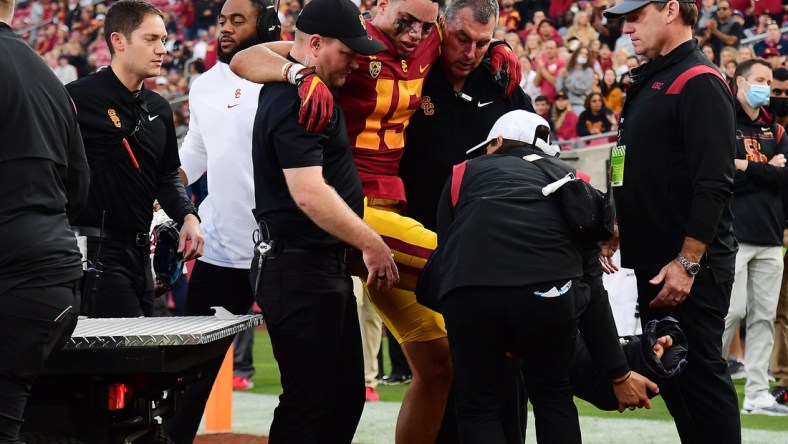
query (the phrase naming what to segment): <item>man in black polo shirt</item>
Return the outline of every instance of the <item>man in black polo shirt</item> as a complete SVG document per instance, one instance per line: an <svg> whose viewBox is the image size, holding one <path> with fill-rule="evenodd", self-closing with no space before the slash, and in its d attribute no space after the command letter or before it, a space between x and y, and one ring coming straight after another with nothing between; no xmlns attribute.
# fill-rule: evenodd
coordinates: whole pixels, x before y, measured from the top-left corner
<svg viewBox="0 0 788 444"><path fill-rule="evenodd" d="M362 251L369 278L367 284L390 287L398 281L398 273L390 250L376 232L362 221L363 195L360 180L352 158L343 110L335 104L332 118L324 131L316 134L308 132L298 121L300 102L297 88L284 82L266 85L262 90L253 135L253 158L256 207L253 211L260 228L259 252L272 248L254 263L252 275L257 284L255 297L265 316L275 356L280 369L283 392L275 412L270 434L271 442L315 443L324 442L351 443L363 408L365 395L361 342L355 299L346 258L348 244ZM368 37L358 8L346 0L314 0L305 6L296 25L295 42L287 59L313 68L330 89L341 86L350 72L357 67L356 54L374 54L386 48ZM314 378L314 368L321 368L321 378Z"/></svg>
<svg viewBox="0 0 788 444"><path fill-rule="evenodd" d="M0 443L17 443L24 410L34 378L41 370L51 351L59 347L70 335L76 325L79 301L76 282L82 275L81 257L68 220L85 204L90 176L75 113L64 87L46 64L9 26L13 16L14 0L0 0L0 58L0 78L3 82L0 92L0 175L0 238L3 244L0 250L0 388Z"/></svg>
<svg viewBox="0 0 788 444"><path fill-rule="evenodd" d="M165 50L163 42L167 34L160 10L141 0L120 0L109 9L105 22L105 36L112 55L112 66L66 86L76 105L92 178L87 207L74 224L78 235L87 236L87 258L102 263L104 272L94 299L95 307L91 315L98 317L132 317L150 315L154 297L150 267L148 234L154 200L158 201L171 218L181 224L179 251L187 262L201 255L203 241L196 210L186 195L178 174L179 161L171 108L165 99L143 87L143 79L159 75ZM191 246L186 247L186 240L191 240Z"/></svg>

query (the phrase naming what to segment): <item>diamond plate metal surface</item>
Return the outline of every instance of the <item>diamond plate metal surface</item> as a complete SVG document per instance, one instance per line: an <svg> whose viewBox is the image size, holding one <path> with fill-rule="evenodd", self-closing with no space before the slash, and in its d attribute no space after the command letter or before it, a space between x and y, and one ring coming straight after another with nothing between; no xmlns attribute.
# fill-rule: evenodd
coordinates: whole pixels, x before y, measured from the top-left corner
<svg viewBox="0 0 788 444"><path fill-rule="evenodd" d="M206 344L261 324L263 320L261 315L240 315L230 319L221 319L212 316L198 317L119 318L97 319L80 319L70 339L65 345L64 349L144 347Z"/></svg>

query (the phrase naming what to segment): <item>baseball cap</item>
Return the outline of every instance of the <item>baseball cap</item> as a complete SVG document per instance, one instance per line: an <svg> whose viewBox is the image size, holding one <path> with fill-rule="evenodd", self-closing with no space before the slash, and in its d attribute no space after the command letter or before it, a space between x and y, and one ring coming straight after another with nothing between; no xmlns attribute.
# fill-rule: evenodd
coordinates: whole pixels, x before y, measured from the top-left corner
<svg viewBox="0 0 788 444"><path fill-rule="evenodd" d="M732 14L735 15L737 15L743 18L745 17L745 15L741 10L735 9L737 10L733 10Z"/></svg>
<svg viewBox="0 0 788 444"><path fill-rule="evenodd" d="M603 13L606 18L613 19L618 18L624 15L642 7L652 2L652 0L622 0L613 7L608 9ZM695 0L676 0L680 3L695 3Z"/></svg>
<svg viewBox="0 0 788 444"><path fill-rule="evenodd" d="M555 100L563 99L567 99L568 98L565 92L561 91L560 91L556 93Z"/></svg>
<svg viewBox="0 0 788 444"><path fill-rule="evenodd" d="M315 34L326 37L335 38L357 53L364 55L373 55L386 49L384 44L371 38L366 31L366 21L356 5L349 0L313 0L303 7L296 23L296 28L300 31L310 35Z"/></svg>
<svg viewBox="0 0 788 444"><path fill-rule="evenodd" d="M500 117L495 123L490 131L486 140L465 152L469 155L486 146L492 141L500 136L506 139L519 141L534 145L546 154L553 156L558 152L558 149L550 144L549 135L550 125L546 120L537 114L522 110L515 110L507 113ZM546 129L539 129L540 125L546 127Z"/></svg>
<svg viewBox="0 0 788 444"><path fill-rule="evenodd" d="M763 58L775 56L779 57L780 56L779 51L775 48L771 47L767 47L763 53Z"/></svg>

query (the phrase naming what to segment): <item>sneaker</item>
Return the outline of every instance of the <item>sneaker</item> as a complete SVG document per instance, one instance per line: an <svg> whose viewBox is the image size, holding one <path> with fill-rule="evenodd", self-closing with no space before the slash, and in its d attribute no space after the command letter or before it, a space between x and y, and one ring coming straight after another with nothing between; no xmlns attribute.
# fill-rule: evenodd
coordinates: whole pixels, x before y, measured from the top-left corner
<svg viewBox="0 0 788 444"><path fill-rule="evenodd" d="M252 379L237 375L233 377L232 384L233 390L246 391L252 389L254 386Z"/></svg>
<svg viewBox="0 0 788 444"><path fill-rule="evenodd" d="M743 363L739 361L731 358L728 362L728 368L732 379L741 379L746 378L746 374L745 367Z"/></svg>
<svg viewBox="0 0 788 444"><path fill-rule="evenodd" d="M412 379L412 375L392 374L390 375L385 375L380 379L380 383L384 385L394 385L409 384Z"/></svg>
<svg viewBox="0 0 788 444"><path fill-rule="evenodd" d="M779 403L770 395L765 393L754 399L745 398L741 412L743 414L755 414L771 416L788 416L788 406Z"/></svg>
<svg viewBox="0 0 788 444"><path fill-rule="evenodd" d="M788 387L782 386L775 386L771 394L775 399L777 403L785 405L788 404Z"/></svg>
<svg viewBox="0 0 788 444"><path fill-rule="evenodd" d="M376 402L380 400L379 394L377 392L375 388L370 386L365 386L366 390L365 401L368 402Z"/></svg>

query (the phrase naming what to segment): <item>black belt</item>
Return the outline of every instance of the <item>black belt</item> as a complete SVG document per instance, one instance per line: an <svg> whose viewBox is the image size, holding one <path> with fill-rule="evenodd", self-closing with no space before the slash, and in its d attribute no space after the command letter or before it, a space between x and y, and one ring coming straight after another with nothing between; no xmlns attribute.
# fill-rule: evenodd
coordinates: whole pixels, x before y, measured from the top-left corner
<svg viewBox="0 0 788 444"><path fill-rule="evenodd" d="M351 252L354 250L350 248L343 248L339 247L335 248L315 249L311 249L282 245L281 243L275 242L273 248L273 253L272 258L279 254L306 254L318 256L323 256L329 258L335 258L339 260L343 263L348 263Z"/></svg>
<svg viewBox="0 0 788 444"><path fill-rule="evenodd" d="M78 226L71 226L72 230L79 236L94 237L98 238L102 237L109 240L120 241L126 243L130 243L142 247L150 245L150 233L146 232L142 232L136 233L112 229L102 229L94 227Z"/></svg>

